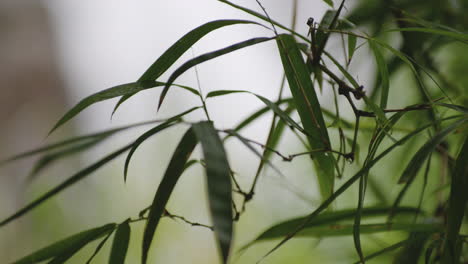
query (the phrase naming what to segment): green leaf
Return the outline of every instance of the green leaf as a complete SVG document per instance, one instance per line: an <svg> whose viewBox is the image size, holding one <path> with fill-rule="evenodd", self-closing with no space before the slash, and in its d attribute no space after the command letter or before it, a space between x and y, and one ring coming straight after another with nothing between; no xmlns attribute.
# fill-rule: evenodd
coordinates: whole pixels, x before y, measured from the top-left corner
<svg viewBox="0 0 468 264"><path fill-rule="evenodd" d="M152 81L156 80L174 64L182 55L204 36L213 31L226 26L242 24L254 24L261 25L255 22L244 20L218 20L209 22L198 27L187 33L163 53L145 72L137 81ZM135 91L135 92L124 95L118 102L114 108L113 113L115 113L119 106L139 91Z"/></svg>
<svg viewBox="0 0 468 264"><path fill-rule="evenodd" d="M35 208L50 198L81 180L88 176L93 172L117 157L132 147L133 144L128 144L130 145L125 146L105 157L86 168L78 172L71 177L38 198L9 217L5 219L0 222L0 227L5 225L18 218L22 216L31 210Z"/></svg>
<svg viewBox="0 0 468 264"><path fill-rule="evenodd" d="M76 252L87 244L107 234L113 230L116 225L112 223L96 228L81 232L41 249L33 253L14 262L13 264L21 264L36 263L50 259L55 257L68 255Z"/></svg>
<svg viewBox="0 0 468 264"><path fill-rule="evenodd" d="M336 28L338 20L338 18L344 5L345 0L343 0L340 5L338 9L339 10L333 11L335 10L327 10L320 23L319 29L318 30L316 39L317 41L317 54L315 54L316 57L320 59L320 58L328 40L331 33L332 32L328 32L328 30L332 30ZM319 61L318 59L317 62Z"/></svg>
<svg viewBox="0 0 468 264"><path fill-rule="evenodd" d="M449 201L448 203L447 222L445 232L444 246L441 264L458 263L460 259L461 250L458 245L459 236L462 223L468 202L468 150L468 137L466 137L465 141L457 158L454 172L452 176Z"/></svg>
<svg viewBox="0 0 468 264"><path fill-rule="evenodd" d="M432 153L439 143L443 141L447 136L462 124L467 122L468 118L463 118L453 123L447 127L440 131L425 143L417 152L410 161L399 179L398 183L403 183L409 181L414 178L428 156Z"/></svg>
<svg viewBox="0 0 468 264"><path fill-rule="evenodd" d="M149 138L154 135L170 127L179 122L179 119L183 116L191 112L200 108L201 107L194 107L190 109L169 119L165 122L151 129L143 134L138 138L137 138L133 144L133 146L130 150L125 161L124 170L124 180L125 182L127 178L129 165L132 157L135 152L140 145Z"/></svg>
<svg viewBox="0 0 468 264"><path fill-rule="evenodd" d="M312 149L322 149L326 150L331 149L330 142L320 106L311 79L310 79L307 67L302 57L299 49L294 39L291 35L283 35L278 36L277 42L283 65L292 95L304 128L308 136L309 143ZM333 193L334 179L334 158L328 153L318 152L313 154L315 164L318 170L317 177L323 199L325 199Z"/></svg>
<svg viewBox="0 0 468 264"><path fill-rule="evenodd" d="M144 81L138 82L124 84L109 88L89 96L83 99L65 114L54 126L49 133L50 134L74 117L86 108L95 103L114 98L120 96L137 92L143 90L165 85L164 83L152 81Z"/></svg>
<svg viewBox="0 0 468 264"><path fill-rule="evenodd" d="M206 169L208 193L209 198L210 210L213 221L216 238L222 254L223 263L227 263L232 240L233 230L232 222L233 216L231 207L232 199L232 192L231 179L230 175L231 171L223 145L216 131L211 122L201 122L194 125L192 125L197 137L201 143L206 164Z"/></svg>
<svg viewBox="0 0 468 264"><path fill-rule="evenodd" d="M307 223L303 228L310 228L323 226L327 229L340 221L349 220L353 219L356 214L356 209L343 209L332 212L325 212L319 215ZM269 228L246 246L244 248L255 242L272 239L277 239L285 236L292 231L293 231L308 218L304 216L285 221L275 225ZM388 207L373 207L369 208L363 208L362 213L362 217L373 217L386 215L392 209ZM408 207L401 207L397 209L399 214L415 214L419 212L416 208Z"/></svg>
<svg viewBox="0 0 468 264"><path fill-rule="evenodd" d="M148 219L146 222L142 246L142 264L146 264L149 250L151 245L156 228L165 210L165 207L174 188L181 175L184 170L184 167L195 147L197 143L197 139L192 128L190 128L184 135L178 145L171 159L160 184L157 190L152 205L151 203Z"/></svg>
<svg viewBox="0 0 468 264"><path fill-rule="evenodd" d="M357 37L355 35L351 34L349 34L348 37L348 63L350 62L355 52L357 43Z"/></svg>
<svg viewBox="0 0 468 264"><path fill-rule="evenodd" d="M375 158L368 162L354 175L348 180L339 188L316 209L310 214L306 218L295 230L288 233L284 239L280 242L263 257L265 257L274 252L292 238L306 226L310 222L314 219L318 217L320 213L329 207L337 197L338 197L343 193L358 180L364 175L368 173L371 168L380 160L391 152L397 147L403 145L407 141L415 136L419 133L432 126L438 122L450 120L460 116L452 116L444 119L437 120L421 127L413 131L402 138L389 147Z"/></svg>
<svg viewBox="0 0 468 264"><path fill-rule="evenodd" d="M129 219L118 226L113 242L109 260L109 264L124 264L129 244L131 230L129 224Z"/></svg>
<svg viewBox="0 0 468 264"><path fill-rule="evenodd" d="M108 233L103 240L99 243L94 252L87 261L86 264L90 264L94 258L100 251L111 235L112 235L113 231L112 231Z"/></svg>
<svg viewBox="0 0 468 264"><path fill-rule="evenodd" d="M170 87L175 80L186 71L192 67L207 61L215 58L232 52L247 47L268 41L274 38L253 38L218 50L211 52L203 54L188 61L181 66L172 73L164 87L159 100L158 109L159 109Z"/></svg>
<svg viewBox="0 0 468 264"><path fill-rule="evenodd" d="M234 93L244 93L249 91L241 90L216 90L209 92L206 96L206 98L210 98L215 97L226 95Z"/></svg>
<svg viewBox="0 0 468 264"><path fill-rule="evenodd" d="M379 46L375 44L372 40L369 40L369 45L374 54L377 66L380 73L381 79L381 99L380 106L383 110L387 108L387 104L389 91L389 75L386 62L381 50Z"/></svg>
<svg viewBox="0 0 468 264"><path fill-rule="evenodd" d="M386 32L419 32L432 34L449 37L458 40L467 44L468 44L468 34L464 33L445 30L441 30L432 28L408 27L410 28L400 28L387 30Z"/></svg>
<svg viewBox="0 0 468 264"><path fill-rule="evenodd" d="M397 249L403 246L407 243L408 243L408 240L404 240L384 248L365 257L364 258L365 261L372 259L379 256ZM360 261L356 261L355 264L359 264L363 262Z"/></svg>
<svg viewBox="0 0 468 264"><path fill-rule="evenodd" d="M37 161L28 177L28 181L33 180L40 172L59 160L78 153L90 148L94 146L103 141L104 137L100 137L102 138L97 137L86 141L82 143L75 144L70 147L53 153L47 154L42 157Z"/></svg>
<svg viewBox="0 0 468 264"><path fill-rule="evenodd" d="M464 114L468 114L468 108L464 106L452 104L440 103L436 103L435 105L446 107L462 113Z"/></svg>
<svg viewBox="0 0 468 264"><path fill-rule="evenodd" d="M360 228L362 234L369 234L382 232L397 231L404 231L408 232L415 231L432 233L433 232L437 232L441 230L441 226L433 224L418 224L396 223L382 223L378 224L362 224ZM299 237L319 237L340 236L344 236L353 235L354 225L339 225L331 225L320 227L305 228L296 235Z"/></svg>

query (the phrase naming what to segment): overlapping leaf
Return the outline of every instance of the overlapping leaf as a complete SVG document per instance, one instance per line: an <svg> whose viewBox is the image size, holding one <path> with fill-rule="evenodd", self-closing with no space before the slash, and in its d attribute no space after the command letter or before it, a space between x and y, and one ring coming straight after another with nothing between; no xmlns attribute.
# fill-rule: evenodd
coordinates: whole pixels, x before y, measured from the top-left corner
<svg viewBox="0 0 468 264"><path fill-rule="evenodd" d="M128 220L118 226L115 235L111 250L109 261L109 264L124 264L129 244L131 231Z"/></svg>

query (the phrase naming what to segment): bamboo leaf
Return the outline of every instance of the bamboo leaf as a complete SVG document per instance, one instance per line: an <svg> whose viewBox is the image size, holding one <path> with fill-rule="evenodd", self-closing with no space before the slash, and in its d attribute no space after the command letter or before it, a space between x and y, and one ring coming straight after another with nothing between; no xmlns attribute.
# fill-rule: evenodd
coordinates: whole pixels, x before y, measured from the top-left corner
<svg viewBox="0 0 468 264"><path fill-rule="evenodd" d="M387 104L389 91L389 75L386 62L381 50L379 46L375 44L372 40L369 40L369 45L374 54L378 69L380 73L381 79L381 99L380 106L383 110L387 108Z"/></svg>
<svg viewBox="0 0 468 264"><path fill-rule="evenodd" d="M79 233L59 241L53 244L39 250L14 262L13 264L21 264L36 263L50 259L59 256L69 255L71 253L75 253L87 244L109 233L115 228L115 224L111 223L113 224L108 224L101 227L95 228L85 231Z"/></svg>
<svg viewBox="0 0 468 264"><path fill-rule="evenodd" d="M268 41L274 38L253 38L218 50L201 55L190 60L185 63L177 69L172 74L165 85L160 97L158 105L158 109L159 109L170 87L175 80L186 71L191 68L197 65L220 56L227 54L240 49Z"/></svg>
<svg viewBox="0 0 468 264"><path fill-rule="evenodd" d="M340 221L351 220L356 216L356 209L343 209L331 212L325 212L319 215L307 223L303 228L325 227L325 230ZM272 239L277 239L285 236L295 229L308 218L304 216L285 221L275 225L269 228L251 242L242 248L245 248L256 242ZM372 207L370 208L363 208L362 213L362 217L368 217L385 216L392 209L388 207ZM399 214L415 214L419 212L418 208L406 207L401 207L397 209Z"/></svg>
<svg viewBox="0 0 468 264"><path fill-rule="evenodd" d="M89 106L98 102L114 98L120 96L133 93L139 91L156 87L165 85L164 83L152 81L143 81L141 82L137 82L124 84L109 88L89 96L83 99L65 114L54 126L49 133L49 135L53 132L58 128L67 122Z"/></svg>
<svg viewBox="0 0 468 264"><path fill-rule="evenodd" d="M151 129L143 134L138 138L135 141L126 158L124 168L124 181L126 182L130 162L133 155L139 146L145 141L152 136L170 127L179 122L179 119L183 116L191 112L200 108L201 107L194 107L190 109L169 119L165 122Z"/></svg>
<svg viewBox="0 0 468 264"><path fill-rule="evenodd" d="M327 42L331 33L327 30L331 30L336 28L338 20L338 18L344 5L345 0L342 0L342 1L337 11L332 10L328 10L325 14L320 23L319 29L318 30L316 40L317 38L317 55L316 53L317 58L320 58L322 53L325 48ZM318 59L317 62L319 61Z"/></svg>
<svg viewBox="0 0 468 264"><path fill-rule="evenodd" d="M468 114L468 108L464 106L460 105L451 104L441 103L436 103L435 105L441 106L452 109L456 111L460 112L464 114Z"/></svg>
<svg viewBox="0 0 468 264"><path fill-rule="evenodd" d="M226 26L242 24L254 24L261 25L255 22L244 20L218 20L209 22L198 27L187 33L163 53L145 72L137 81L152 81L156 80L174 64L182 55L204 36L213 31ZM113 112L114 114L120 105L139 91L135 91L135 92L123 95L114 108Z"/></svg>
<svg viewBox="0 0 468 264"><path fill-rule="evenodd" d="M206 171L208 192L211 216L212 216L216 238L222 254L223 263L227 263L233 234L233 229L232 222L233 216L231 208L232 198L231 190L232 190L230 173L231 171L223 145L218 135L211 122L201 122L193 125L193 129L202 146L206 165Z"/></svg>
<svg viewBox="0 0 468 264"><path fill-rule="evenodd" d="M294 39L291 35L279 35L277 42L283 65L292 95L304 128L308 136L309 143L312 149L330 149L330 143L328 134L320 106L311 79L310 79L307 67L302 57L299 49ZM313 155L315 164L318 170L317 177L323 199L325 199L333 193L334 179L334 158L328 153L317 152Z"/></svg>
<svg viewBox="0 0 468 264"><path fill-rule="evenodd" d="M241 90L216 90L209 92L206 96L206 98L209 98L221 96L236 93L244 93L249 91Z"/></svg>
<svg viewBox="0 0 468 264"><path fill-rule="evenodd" d="M109 264L124 264L129 244L130 237L131 231L128 220L118 226L117 229L113 242L109 260Z"/></svg>
<svg viewBox="0 0 468 264"><path fill-rule="evenodd" d="M392 251L397 249L403 246L407 243L408 243L408 240L404 240L400 242L399 242L387 247L380 250L369 255L365 257L364 258L365 261L372 259L376 257ZM355 264L359 264L363 262L360 261L356 261Z"/></svg>
<svg viewBox="0 0 468 264"><path fill-rule="evenodd" d="M90 175L90 174L120 155L131 148L133 144L128 144L130 145L125 146L105 157L86 168L78 172L71 177L60 184L54 188L33 201L9 217L5 219L0 222L0 227L5 225L29 212L31 210L35 208L47 200L81 180Z"/></svg>
<svg viewBox="0 0 468 264"><path fill-rule="evenodd" d="M103 240L99 243L94 252L87 261L86 264L90 264L94 258L100 251L107 241L112 234L113 232L113 230L107 234Z"/></svg>
<svg viewBox="0 0 468 264"><path fill-rule="evenodd" d="M357 41L357 37L355 35L351 34L349 34L348 37L348 55L349 59L348 63L350 62L353 57L354 54L356 49Z"/></svg>
<svg viewBox="0 0 468 264"><path fill-rule="evenodd" d="M444 129L439 132L426 142L417 152L410 161L406 167L399 180L398 183L404 183L414 178L426 159L430 155L440 142L441 142L452 132L462 124L467 122L468 118L463 118L453 123Z"/></svg>
<svg viewBox="0 0 468 264"><path fill-rule="evenodd" d="M148 219L145 226L142 248L142 264L146 264L150 247L152 242L155 231L161 217L165 211L165 207L174 188L181 175L184 170L184 167L195 147L197 143L197 139L192 128L190 128L184 135L178 145L171 159L160 184L157 190L152 205L151 203Z"/></svg>
<svg viewBox="0 0 468 264"><path fill-rule="evenodd" d="M400 28L387 30L387 32L419 32L433 34L447 37L455 39L465 43L468 44L468 34L464 33L445 30L436 29L432 28L412 27L408 27L410 28Z"/></svg>
<svg viewBox="0 0 468 264"><path fill-rule="evenodd" d="M459 236L462 223L466 210L468 202L468 145L468 137L466 137L465 141L457 158L454 172L452 176L449 201L448 203L447 222L445 230L445 235L443 252L441 264L458 263L460 260L461 249L458 244Z"/></svg>

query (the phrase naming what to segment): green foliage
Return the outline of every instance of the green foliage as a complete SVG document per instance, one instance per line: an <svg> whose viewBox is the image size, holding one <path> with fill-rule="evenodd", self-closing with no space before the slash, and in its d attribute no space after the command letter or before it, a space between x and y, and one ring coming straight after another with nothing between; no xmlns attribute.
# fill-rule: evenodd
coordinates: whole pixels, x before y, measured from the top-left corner
<svg viewBox="0 0 468 264"><path fill-rule="evenodd" d="M309 36L304 35L270 18L262 6L263 14L225 0L218 1L250 15L259 22L243 20L217 20L199 26L182 37L162 54L135 82L116 86L89 96L79 102L52 127L51 134L93 104L120 96L114 111L132 96L143 90L162 87L158 108L162 105L171 87L179 87L199 97L202 104L164 120L150 121L65 140L0 161L0 165L35 155L43 155L32 170L31 177L36 177L50 165L70 156L87 151L115 134L137 126L154 125L133 141L74 174L18 211L0 221L0 227L11 223L78 182L126 152L123 176L126 181L133 155L140 145L169 128L189 126L174 151L150 206L142 209L138 217L88 230L62 240L18 260L14 263L36 263L48 260L52 263L64 263L89 243L105 236L89 259L89 264L115 230L108 263L124 263L131 240L131 225L139 221L145 221L142 243L141 263L147 263L160 219L165 216L179 219L192 225L204 226L213 231L223 264L232 260L235 223L248 208L246 204L254 198L258 178L266 164L282 175L273 162L275 156L286 162L294 162L296 157L306 155L316 169L307 174L316 180L321 196L321 203L306 216L292 218L271 226L241 249L246 250L265 240L281 240L264 257L269 256L294 237L323 238L352 235L359 263L397 251L393 263L416 263L424 257L427 263L460 263L466 255L466 211L468 203L468 126L467 83L460 83L458 79L444 73L443 66L434 62L440 51L455 42L467 51L467 6L461 4L459 10L452 8L452 4L438 5L439 1L392 1L391 7L386 1L362 0L344 16L347 2L341 1L339 7L326 12L318 25L309 19ZM190 87L173 84L177 78L195 66L238 50L266 42L276 40L280 60L292 97L283 99L281 86L277 100L272 100L247 90L214 90L205 95ZM169 213L165 208L176 185L187 168L199 162L205 169L209 208L213 226L202 225ZM199 56L185 62L171 74L167 81L160 80L162 75L192 46L210 32L227 26L249 24L272 29L273 36L249 39ZM265 106L247 116L233 128L220 130L210 118L206 102L235 93L246 93L259 99ZM246 191L238 184L223 144L231 137L236 138L260 159L250 190ZM375 65L372 70L376 80L375 84L361 84L353 73L353 59L362 55L365 47L375 56ZM273 115L266 143L261 143L241 135L242 130L268 113ZM407 239L392 242L371 253L360 238L376 233L396 232L405 233ZM280 138L288 133L295 134L307 151L289 155L283 154ZM314 83L324 90L333 88L335 111L327 110ZM358 181L355 207L345 209L334 205L339 198L348 197ZM367 193L367 188L389 200L394 199L391 205L369 205L375 203ZM203 108L207 120L194 122L184 120L187 114ZM328 49L335 36L341 38L344 61L336 50ZM422 190L411 188L426 163ZM440 193L437 199L429 199L425 191L429 180L433 191ZM401 71L415 79L405 79L403 88L395 84ZM203 159L190 158L198 143L201 147ZM414 91L419 97L408 104L407 93ZM410 195L419 199L407 199L410 206L400 205L405 197ZM449 176L448 185L444 185L440 170ZM386 191L392 188L401 189L396 197ZM242 195L243 201L233 200L233 192ZM402 174L399 180L383 177ZM390 174L380 169L393 167ZM401 45L393 45L395 39L400 39ZM331 8L334 1L324 0ZM263 148L263 154L256 149L257 145ZM426 132L429 139L420 140ZM366 63L374 63L372 59L366 58ZM435 170L430 164L439 163Z"/></svg>

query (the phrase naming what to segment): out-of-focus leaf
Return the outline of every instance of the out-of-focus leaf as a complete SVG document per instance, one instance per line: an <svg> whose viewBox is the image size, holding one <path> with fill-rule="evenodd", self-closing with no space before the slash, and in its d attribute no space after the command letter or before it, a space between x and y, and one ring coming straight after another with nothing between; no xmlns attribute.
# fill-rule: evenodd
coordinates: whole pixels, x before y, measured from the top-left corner
<svg viewBox="0 0 468 264"><path fill-rule="evenodd" d="M175 80L181 75L189 69L197 65L220 56L230 53L237 50L268 41L275 38L254 38L234 44L225 48L220 49L215 51L203 54L188 61L181 66L172 73L164 87L159 99L158 108L160 107L170 87Z"/></svg>
<svg viewBox="0 0 468 264"><path fill-rule="evenodd" d="M374 258L389 252L397 249L405 245L408 241L409 240L405 240L394 244L390 246L380 250L365 257L364 256L364 261L367 261ZM360 261L356 261L355 264L359 264L363 262Z"/></svg>
<svg viewBox="0 0 468 264"><path fill-rule="evenodd" d="M417 135L419 133L432 126L437 122L447 121L455 118L459 118L459 116L453 116L438 120L437 120L421 127L413 131L402 138L389 147L372 160L368 162L354 175L348 180L339 187L330 197L323 201L321 205L305 218L305 220L293 231L289 232L283 240L282 240L272 249L263 257L265 257L274 252L292 238L306 226L310 222L317 218L319 214L329 207L331 203L351 186L364 175L380 160L391 152L397 147L400 146L410 139Z"/></svg>
<svg viewBox="0 0 468 264"><path fill-rule="evenodd" d="M221 96L234 93L244 93L249 91L241 90L214 90L216 91L209 92L206 96L206 98L217 97L217 96Z"/></svg>
<svg viewBox="0 0 468 264"><path fill-rule="evenodd" d="M452 104L441 103L437 103L434 105L437 105L449 108L462 113L464 114L468 114L468 108L464 106Z"/></svg>
<svg viewBox="0 0 468 264"><path fill-rule="evenodd" d="M399 179L398 183L403 183L408 181L415 177L424 162L442 140L444 140L446 136L452 132L462 124L467 122L468 118L463 118L453 123L439 132L426 142L417 152L410 161Z"/></svg>
<svg viewBox="0 0 468 264"><path fill-rule="evenodd" d="M28 181L33 180L40 172L54 163L60 159L65 158L74 154L76 154L94 146L103 141L104 138L98 138L94 138L85 142L76 144L70 147L53 153L47 154L42 157L37 161L28 177Z"/></svg>
<svg viewBox="0 0 468 264"><path fill-rule="evenodd" d="M452 31L429 28L409 27L411 28L400 28L387 30L387 32L419 32L432 34L439 35L455 39L465 43L468 44L468 34L464 33L460 33Z"/></svg>
<svg viewBox="0 0 468 264"><path fill-rule="evenodd" d="M261 25L255 22L244 20L217 20L209 22L198 27L187 33L163 53L145 72L139 79L138 81L152 81L156 80L165 72L189 49L204 36L213 31L226 26L242 24L254 24ZM113 112L114 114L120 105L139 91L135 91L135 92L123 95L114 108Z"/></svg>
<svg viewBox="0 0 468 264"><path fill-rule="evenodd" d="M206 170L208 194L211 214L213 221L216 238L221 251L223 263L227 263L233 234L233 229L232 222L233 216L231 207L232 199L232 192L231 179L230 175L231 171L223 145L216 131L211 122L201 122L192 126L195 133L202 146L206 165Z"/></svg>
<svg viewBox="0 0 468 264"><path fill-rule="evenodd" d="M278 35L277 42L286 76L300 117L305 130L307 132L309 143L312 149L329 149L331 148L327 130L325 123L323 119L322 112L311 79L310 79L307 67L302 57L299 49L292 35ZM318 152L313 154L315 164L318 170L317 176L322 197L325 199L333 193L334 179L334 158L328 153Z"/></svg>
<svg viewBox="0 0 468 264"><path fill-rule="evenodd" d="M339 221L350 220L354 218L356 214L356 209L344 209L331 212L325 212L319 215L307 223L303 228L310 228L324 226L327 228L334 225ZM307 216L291 219L275 225L265 231L245 247L251 245L252 243L264 240L281 238L285 236L292 231L293 231L302 223L307 219ZM362 217L373 217L386 215L392 209L388 207L374 207L370 208L363 208L362 213ZM419 212L416 208L408 207L398 207L398 213L403 214L415 214Z"/></svg>
<svg viewBox="0 0 468 264"><path fill-rule="evenodd" d="M151 245L156 228L165 210L165 207L173 190L183 171L185 165L198 142L194 132L191 127L184 135L176 148L167 168L160 184L156 192L153 202L150 207L150 211L146 222L142 246L142 264L146 264L150 247Z"/></svg>
<svg viewBox="0 0 468 264"><path fill-rule="evenodd" d="M129 244L131 231L128 220L118 226L115 235L112 246L109 260L109 264L124 264Z"/></svg>
<svg viewBox="0 0 468 264"><path fill-rule="evenodd" d="M334 29L337 27L338 18L344 5L345 0L343 0L340 5L338 9L336 11L332 10L328 10L323 17L320 23L316 38L317 42L317 54L313 54L318 58L320 58L323 51L325 47L331 33L326 31Z"/></svg>
<svg viewBox="0 0 468 264"><path fill-rule="evenodd" d="M110 232L117 226L113 223L96 228L81 232L39 250L33 253L14 262L14 264L21 264L36 263L50 259L56 257L68 255L71 253L75 253L87 244L101 237Z"/></svg>
<svg viewBox="0 0 468 264"><path fill-rule="evenodd" d="M460 259L461 249L458 243L461 225L466 211L468 200L468 137L466 137L465 141L457 158L455 167L455 171L452 176L449 201L448 203L447 222L445 232L444 246L441 264L459 263Z"/></svg>
<svg viewBox="0 0 468 264"><path fill-rule="evenodd" d="M41 204L45 201L52 197L81 180L88 176L93 172L117 157L131 148L133 144L128 144L130 145L125 146L105 157L86 168L78 172L68 179L51 190L41 196L9 217L5 219L0 222L0 227L3 226L20 217Z"/></svg>
<svg viewBox="0 0 468 264"><path fill-rule="evenodd" d="M151 129L143 134L138 138L135 141L126 158L124 168L124 180L125 182L127 178L129 165L132 157L135 152L140 145L146 140L152 136L176 124L181 117L195 110L201 108L199 107L194 107L190 109L169 119L165 122Z"/></svg>
<svg viewBox="0 0 468 264"><path fill-rule="evenodd" d="M386 62L381 50L379 46L375 44L372 40L369 40L369 45L374 54L377 66L380 73L381 79L381 97L380 106L383 110L387 108L387 103L389 91L389 75Z"/></svg>
<svg viewBox="0 0 468 264"><path fill-rule="evenodd" d="M408 241L396 256L393 263L410 264L418 263L418 261L425 247L426 241L430 238L431 234L427 232L420 232L423 230L414 230L409 236ZM434 224L428 224L434 226ZM442 230L437 230L440 231Z"/></svg>

